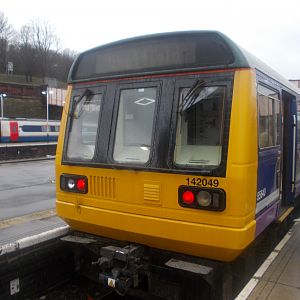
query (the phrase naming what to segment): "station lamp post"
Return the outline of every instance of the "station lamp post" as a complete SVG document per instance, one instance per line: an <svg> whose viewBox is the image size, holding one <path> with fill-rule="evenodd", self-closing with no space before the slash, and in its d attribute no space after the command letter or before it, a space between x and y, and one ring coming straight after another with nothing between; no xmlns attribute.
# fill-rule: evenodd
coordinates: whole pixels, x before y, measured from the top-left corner
<svg viewBox="0 0 300 300"><path fill-rule="evenodd" d="M49 94L53 94L53 91L49 90L48 92L48 87L47 87L43 90L41 91L42 95L46 95L46 119L47 125L48 127L49 115ZM47 129L48 131L48 128Z"/></svg>
<svg viewBox="0 0 300 300"><path fill-rule="evenodd" d="M3 93L0 93L1 107L1 117L2 119L4 115L3 112L3 106L4 108L3 102L5 97L7 97L7 94Z"/></svg>

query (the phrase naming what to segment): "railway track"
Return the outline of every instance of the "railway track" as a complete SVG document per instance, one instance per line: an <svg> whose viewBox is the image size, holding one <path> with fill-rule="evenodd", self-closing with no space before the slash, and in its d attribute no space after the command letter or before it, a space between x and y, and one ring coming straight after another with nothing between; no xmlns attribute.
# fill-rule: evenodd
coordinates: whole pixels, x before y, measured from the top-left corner
<svg viewBox="0 0 300 300"><path fill-rule="evenodd" d="M57 142L53 143L22 143L4 144L0 144L0 162L3 161L19 160L26 159L38 158L55 155Z"/></svg>

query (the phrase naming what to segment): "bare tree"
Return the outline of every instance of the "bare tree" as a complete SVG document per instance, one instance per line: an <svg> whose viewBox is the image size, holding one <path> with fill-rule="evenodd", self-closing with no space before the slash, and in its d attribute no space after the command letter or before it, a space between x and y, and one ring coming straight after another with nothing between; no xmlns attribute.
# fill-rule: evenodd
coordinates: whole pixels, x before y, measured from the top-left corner
<svg viewBox="0 0 300 300"><path fill-rule="evenodd" d="M23 25L20 31L20 33L18 39L19 49L19 53L22 58L22 70L26 77L26 82L32 82L32 77L35 71L36 51L33 46L33 36L32 27L28 25Z"/></svg>
<svg viewBox="0 0 300 300"><path fill-rule="evenodd" d="M66 49L60 52L59 47L59 40L53 27L46 21L36 19L27 24L22 27L18 34L17 34L4 15L0 10L0 73L6 71L7 60L14 62L14 73L17 74L26 76L26 81L31 82L33 76L46 78L44 76L54 77L62 81L66 81L69 70L76 54L73 50Z"/></svg>
<svg viewBox="0 0 300 300"><path fill-rule="evenodd" d="M66 81L71 66L77 54L76 52L69 49L64 49L64 50L60 52L60 54L56 56L55 60L56 64L56 70L55 77L60 80L62 81Z"/></svg>
<svg viewBox="0 0 300 300"><path fill-rule="evenodd" d="M4 72L6 71L7 57L7 52L9 43L9 39L13 37L14 31L13 27L9 24L7 19L1 11L0 13L0 72Z"/></svg>
<svg viewBox="0 0 300 300"><path fill-rule="evenodd" d="M43 21L36 19L31 22L30 26L32 33L32 43L34 48L36 49L39 61L41 75L43 78L48 75L48 71L50 68L51 63L59 50L59 40L57 36L53 27L47 21Z"/></svg>
<svg viewBox="0 0 300 300"><path fill-rule="evenodd" d="M3 39L9 39L13 36L14 32L14 30L12 26L8 23L8 19L3 15L5 14L0 11L0 38Z"/></svg>

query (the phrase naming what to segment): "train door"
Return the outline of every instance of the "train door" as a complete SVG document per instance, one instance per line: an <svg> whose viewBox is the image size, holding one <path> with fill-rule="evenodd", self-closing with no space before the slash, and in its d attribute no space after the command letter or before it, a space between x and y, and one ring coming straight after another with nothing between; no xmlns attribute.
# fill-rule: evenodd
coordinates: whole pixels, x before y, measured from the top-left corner
<svg viewBox="0 0 300 300"><path fill-rule="evenodd" d="M280 198L280 193L282 178L282 136L282 120L281 115L282 111L279 91L269 87L259 84L258 87L258 109L259 117L258 121L259 135L258 168L258 180L257 201L256 212L259 216L263 213L267 214L270 223L275 216L276 212L276 203Z"/></svg>
<svg viewBox="0 0 300 300"><path fill-rule="evenodd" d="M10 121L9 123L10 129L10 141L17 141L19 137L18 126L18 122L14 121Z"/></svg>
<svg viewBox="0 0 300 300"><path fill-rule="evenodd" d="M296 165L297 127L297 104L295 96L285 91L282 91L283 111L283 147L282 180L282 206L290 206L294 201L295 189L296 169Z"/></svg>

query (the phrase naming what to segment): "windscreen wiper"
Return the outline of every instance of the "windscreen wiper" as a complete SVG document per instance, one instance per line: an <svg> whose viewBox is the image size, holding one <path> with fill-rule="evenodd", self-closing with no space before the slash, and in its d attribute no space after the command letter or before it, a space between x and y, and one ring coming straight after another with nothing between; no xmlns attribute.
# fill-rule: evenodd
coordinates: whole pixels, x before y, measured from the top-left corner
<svg viewBox="0 0 300 300"><path fill-rule="evenodd" d="M74 103L73 108L71 114L71 116L77 119L80 117L83 111L84 104L85 104L91 101L93 94L91 90L87 89L86 89L79 99ZM77 105L81 105L78 111L75 116L75 109L79 106ZM84 103L81 103L82 102Z"/></svg>
<svg viewBox="0 0 300 300"><path fill-rule="evenodd" d="M203 80L197 80L192 86L187 93L183 98L179 107L179 113L182 114L185 110L193 105L198 97L201 91L201 87L205 84L205 81Z"/></svg>

